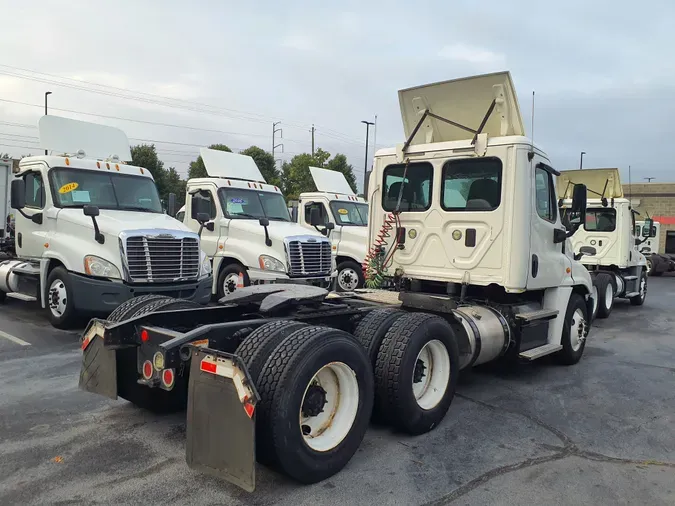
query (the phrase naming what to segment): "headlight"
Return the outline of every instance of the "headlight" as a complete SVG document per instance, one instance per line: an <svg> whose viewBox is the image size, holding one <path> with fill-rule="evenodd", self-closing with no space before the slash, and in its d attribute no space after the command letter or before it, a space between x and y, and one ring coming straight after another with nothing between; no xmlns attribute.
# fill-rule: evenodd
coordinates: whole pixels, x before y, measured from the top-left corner
<svg viewBox="0 0 675 506"><path fill-rule="evenodd" d="M212 268L210 259L209 258L204 252L201 252L201 264L200 277L205 277L209 276L212 272Z"/></svg>
<svg viewBox="0 0 675 506"><path fill-rule="evenodd" d="M84 257L84 269L85 273L92 276L112 278L121 278L120 272L116 266L110 262L97 256L89 255Z"/></svg>
<svg viewBox="0 0 675 506"><path fill-rule="evenodd" d="M266 255L261 255L259 258L259 264L261 269L265 270L285 272L286 271L286 267L283 262L280 261L273 257Z"/></svg>

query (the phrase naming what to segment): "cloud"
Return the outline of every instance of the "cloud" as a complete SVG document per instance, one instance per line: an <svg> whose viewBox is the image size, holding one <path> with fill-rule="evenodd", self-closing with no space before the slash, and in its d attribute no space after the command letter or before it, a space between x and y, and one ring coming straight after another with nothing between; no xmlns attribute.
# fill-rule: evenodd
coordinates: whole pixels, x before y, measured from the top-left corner
<svg viewBox="0 0 675 506"><path fill-rule="evenodd" d="M482 48L461 43L456 43L442 47L438 54L439 57L446 60L453 60L478 65L503 65L507 62L505 55L487 50Z"/></svg>
<svg viewBox="0 0 675 506"><path fill-rule="evenodd" d="M312 38L305 34L289 34L283 37L281 41L281 46L287 48L302 51L311 52L316 51L317 47L317 43Z"/></svg>

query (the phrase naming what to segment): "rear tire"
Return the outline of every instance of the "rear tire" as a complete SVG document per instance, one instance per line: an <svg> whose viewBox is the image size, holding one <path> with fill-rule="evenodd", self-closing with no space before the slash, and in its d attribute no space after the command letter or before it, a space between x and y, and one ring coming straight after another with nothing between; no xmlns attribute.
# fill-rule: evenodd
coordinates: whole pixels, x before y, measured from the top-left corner
<svg viewBox="0 0 675 506"><path fill-rule="evenodd" d="M240 357L246 366L254 385L258 384L259 376L261 371L267 360L278 345L289 335L307 325L307 324L295 321L281 320L263 325L252 332L245 338L237 348L235 353Z"/></svg>
<svg viewBox="0 0 675 506"><path fill-rule="evenodd" d="M585 348L586 340L589 328L588 321L588 310L585 302L582 296L576 293L572 293L568 302L561 339L562 349L553 356L558 363L565 365L571 365L575 364L580 360Z"/></svg>
<svg viewBox="0 0 675 506"><path fill-rule="evenodd" d="M616 286L612 275L605 273L600 273L595 277L598 294L598 299L597 318L605 319L610 315L613 308L614 300L616 293Z"/></svg>
<svg viewBox="0 0 675 506"><path fill-rule="evenodd" d="M408 313L398 309L387 308L373 310L363 317L354 330L355 337L359 340L366 350L374 370L376 364L378 353L385 336L395 321Z"/></svg>
<svg viewBox="0 0 675 506"><path fill-rule="evenodd" d="M638 287L639 295L636 296L629 299L631 304L635 306L642 306L645 301L647 293L647 273L642 269L641 273Z"/></svg>
<svg viewBox="0 0 675 506"><path fill-rule="evenodd" d="M378 418L387 418L395 428L413 435L421 434L429 431L439 424L447 412L453 399L459 374L459 353L453 329L447 321L441 317L425 313L410 313L396 320L387 333L380 348L375 369L376 393L376 403Z"/></svg>
<svg viewBox="0 0 675 506"><path fill-rule="evenodd" d="M349 292L364 286L365 280L362 266L351 260L345 260L338 265L337 268L336 291L341 292Z"/></svg>
<svg viewBox="0 0 675 506"><path fill-rule="evenodd" d="M366 432L373 405L374 388L372 370L365 352L353 336L345 332L329 328L311 326L296 331L284 339L269 357L260 375L258 415L256 424L258 457L260 461L272 464L295 480L304 483L315 483L336 474L347 464L357 450Z"/></svg>
<svg viewBox="0 0 675 506"><path fill-rule="evenodd" d="M165 299L169 299L170 297L154 294L149 294L136 297L128 300L124 302L111 312L107 318L107 321L112 322L120 322L129 318L141 307L149 304L156 300Z"/></svg>

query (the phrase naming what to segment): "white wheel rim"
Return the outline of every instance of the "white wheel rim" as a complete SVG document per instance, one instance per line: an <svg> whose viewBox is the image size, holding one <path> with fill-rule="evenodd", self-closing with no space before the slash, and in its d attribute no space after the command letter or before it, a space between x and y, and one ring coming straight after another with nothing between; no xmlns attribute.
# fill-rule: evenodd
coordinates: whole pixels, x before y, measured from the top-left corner
<svg viewBox="0 0 675 506"><path fill-rule="evenodd" d="M240 276L236 273L229 273L225 278L223 284L223 291L224 295L232 294L236 289L237 284Z"/></svg>
<svg viewBox="0 0 675 506"><path fill-rule="evenodd" d="M593 315L595 315L598 307L598 295L599 297L597 286L593 286L592 292L593 300Z"/></svg>
<svg viewBox="0 0 675 506"><path fill-rule="evenodd" d="M646 291L647 291L646 287L647 281L646 283L646 278L642 277L640 283L640 291L639 289L641 300L642 298L643 301L646 296Z"/></svg>
<svg viewBox="0 0 675 506"><path fill-rule="evenodd" d="M614 294L613 285L609 282L606 288L605 299L605 306L607 310L611 309L613 302Z"/></svg>
<svg viewBox="0 0 675 506"><path fill-rule="evenodd" d="M569 330L570 342L573 351L578 351L581 347L585 339L586 327L586 323L583 311L580 309L576 309L572 317Z"/></svg>
<svg viewBox="0 0 675 506"><path fill-rule="evenodd" d="M63 281L59 279L55 279L50 286L48 298L49 307L52 314L56 317L62 317L66 310L68 301L67 300L67 293L65 285Z"/></svg>
<svg viewBox="0 0 675 506"><path fill-rule="evenodd" d="M652 262L649 260L647 260L646 263L648 273L651 273L652 267Z"/></svg>
<svg viewBox="0 0 675 506"><path fill-rule="evenodd" d="M432 409L438 405L444 396L448 386L450 375L450 360L448 352L444 344L438 340L432 340L427 342L418 355L415 364L415 368L413 372L412 385L413 392L417 403L422 409L428 410Z"/></svg>
<svg viewBox="0 0 675 506"><path fill-rule="evenodd" d="M338 274L338 284L340 288L344 291L352 291L356 289L358 285L359 281L359 277L357 272L352 268L347 267L341 270Z"/></svg>
<svg viewBox="0 0 675 506"><path fill-rule="evenodd" d="M359 385L354 371L347 365L341 362L333 362L321 368L314 376L307 386L304 392L299 414L300 430L305 443L315 451L323 452L331 450L339 445L349 433L356 418L359 402Z"/></svg>

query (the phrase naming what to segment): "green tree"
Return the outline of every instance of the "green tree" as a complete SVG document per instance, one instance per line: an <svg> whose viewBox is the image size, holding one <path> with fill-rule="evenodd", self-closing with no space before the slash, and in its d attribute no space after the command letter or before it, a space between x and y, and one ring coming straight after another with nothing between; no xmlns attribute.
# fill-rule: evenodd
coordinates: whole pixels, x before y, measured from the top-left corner
<svg viewBox="0 0 675 506"><path fill-rule="evenodd" d="M267 182L270 184L278 186L281 181L280 173L276 168L275 160L272 154L256 146L252 146L240 152L242 155L246 155L252 157L261 173Z"/></svg>
<svg viewBox="0 0 675 506"><path fill-rule="evenodd" d="M340 172L344 175L352 190L356 193L357 189L357 183L356 178L354 174L352 165L348 164L346 156L343 154L336 154L333 159L329 160L325 167L327 169L336 171Z"/></svg>
<svg viewBox="0 0 675 506"><path fill-rule="evenodd" d="M205 167L202 157L198 156L197 160L190 162L188 173L188 179L204 177L209 177ZM218 150L228 152L233 152L227 145L223 144L214 144L207 147L210 149Z"/></svg>
<svg viewBox="0 0 675 506"><path fill-rule="evenodd" d="M180 176L174 167L170 167L167 172L165 182L165 196L159 195L165 200L165 204L168 205L169 194L173 192L176 196L176 207L175 211L177 211L184 205L185 201L187 182L179 177Z"/></svg>
<svg viewBox="0 0 675 506"><path fill-rule="evenodd" d="M167 174L167 172L162 161L158 157L154 144L149 145L145 144L134 146L131 147L132 165L145 168L152 174L161 199L165 191L165 181Z"/></svg>

